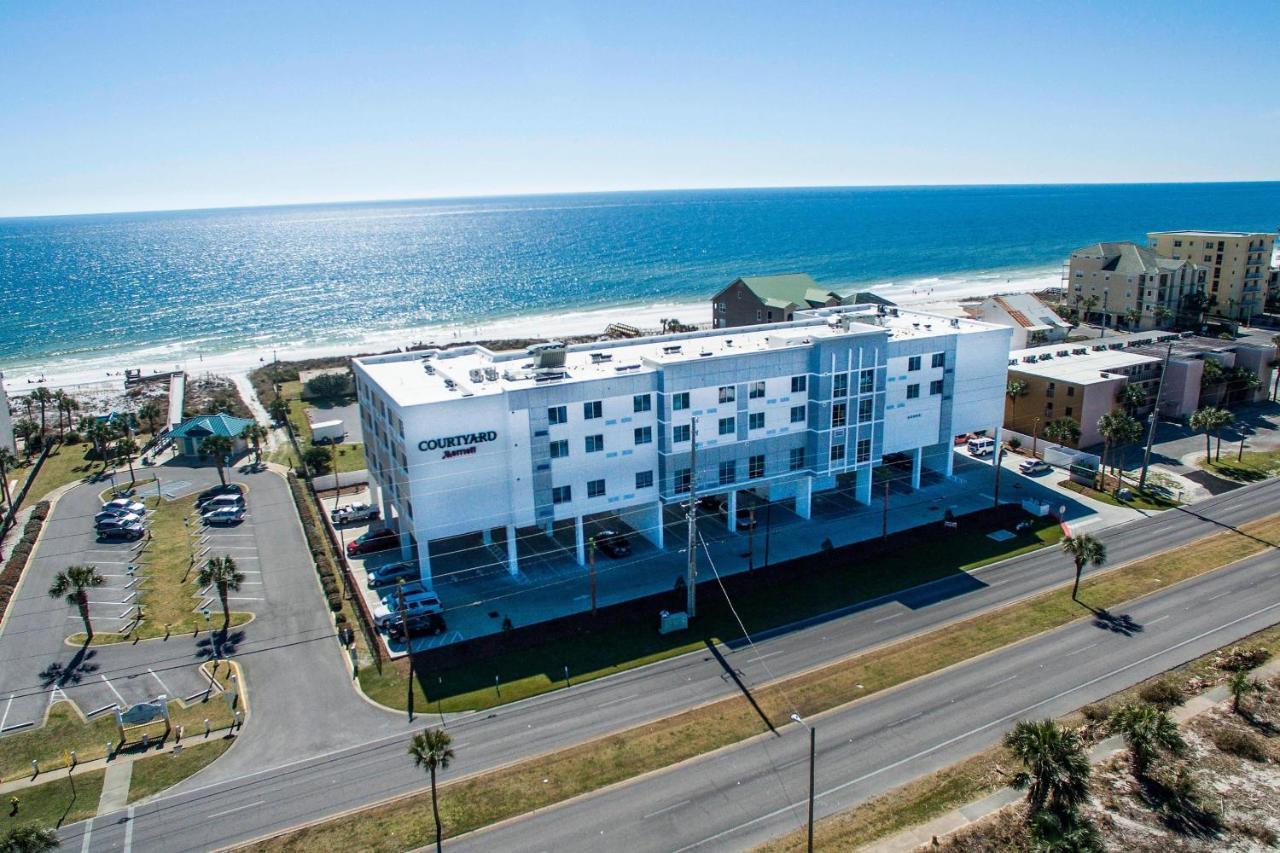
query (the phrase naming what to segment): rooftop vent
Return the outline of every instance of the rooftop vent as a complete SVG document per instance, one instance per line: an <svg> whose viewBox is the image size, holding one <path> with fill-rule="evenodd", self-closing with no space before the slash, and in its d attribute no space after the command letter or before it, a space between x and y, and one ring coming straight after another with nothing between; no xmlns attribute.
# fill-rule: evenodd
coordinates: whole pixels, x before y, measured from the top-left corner
<svg viewBox="0 0 1280 853"><path fill-rule="evenodd" d="M484 367L484 373L486 381L493 382L498 379L498 370L494 367Z"/></svg>
<svg viewBox="0 0 1280 853"><path fill-rule="evenodd" d="M949 321L952 328L959 328L960 323L958 318L953 318Z"/></svg>
<svg viewBox="0 0 1280 853"><path fill-rule="evenodd" d="M435 369L432 364L428 362L424 362L423 365L424 371L429 375L435 375Z"/></svg>
<svg viewBox="0 0 1280 853"><path fill-rule="evenodd" d="M566 347L564 343L555 341L532 345L525 350L534 358L533 367L540 369L547 368L561 368L565 365Z"/></svg>
<svg viewBox="0 0 1280 853"><path fill-rule="evenodd" d="M613 353L593 352L591 355L592 364L597 364L612 361L613 357Z"/></svg>
<svg viewBox="0 0 1280 853"><path fill-rule="evenodd" d="M615 366L615 371L620 373L637 370L642 366L638 363L633 363L629 364L620 364Z"/></svg>
<svg viewBox="0 0 1280 853"><path fill-rule="evenodd" d="M483 381L483 371L478 368L473 368L469 370L468 375L471 382L475 383L479 383Z"/></svg>
<svg viewBox="0 0 1280 853"><path fill-rule="evenodd" d="M680 353L682 349L681 345L669 345L662 348L663 355L671 355Z"/></svg>

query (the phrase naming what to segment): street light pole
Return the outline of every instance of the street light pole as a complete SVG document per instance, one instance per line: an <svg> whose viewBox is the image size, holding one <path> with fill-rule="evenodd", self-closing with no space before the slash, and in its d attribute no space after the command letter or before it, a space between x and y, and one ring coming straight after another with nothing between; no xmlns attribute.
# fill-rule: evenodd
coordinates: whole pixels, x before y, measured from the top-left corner
<svg viewBox="0 0 1280 853"><path fill-rule="evenodd" d="M813 853L814 847L814 820L815 798L816 737L816 729L806 724L798 714L792 713L790 718L807 729L809 733L809 785L807 827L807 853Z"/></svg>
<svg viewBox="0 0 1280 853"><path fill-rule="evenodd" d="M1001 462L1003 447L998 437L995 451L994 462L994 486L993 507L998 509L999 505L1000 477L1002 467Z"/></svg>
<svg viewBox="0 0 1280 853"><path fill-rule="evenodd" d="M593 618L596 614L597 610L595 561L596 545L594 534L589 541L589 572L590 592L591 610Z"/></svg>
<svg viewBox="0 0 1280 853"><path fill-rule="evenodd" d="M754 532L755 522L754 509L749 509L749 542L748 565L749 572L754 570Z"/></svg>
<svg viewBox="0 0 1280 853"><path fill-rule="evenodd" d="M696 614L696 550L697 538L696 523L697 501L697 478L696 457L697 435L697 418L693 417L691 421L690 476L689 500L686 513L687 525L687 564L686 587L686 612L689 619L693 619Z"/></svg>
<svg viewBox="0 0 1280 853"><path fill-rule="evenodd" d="M770 550L771 518L771 514L772 500L766 504L766 524L764 550L764 567L768 568L769 564Z"/></svg>
<svg viewBox="0 0 1280 853"><path fill-rule="evenodd" d="M887 478L884 483L882 521L882 541L887 540L888 530L889 505L890 487L890 482ZM871 476L870 469L867 476Z"/></svg>

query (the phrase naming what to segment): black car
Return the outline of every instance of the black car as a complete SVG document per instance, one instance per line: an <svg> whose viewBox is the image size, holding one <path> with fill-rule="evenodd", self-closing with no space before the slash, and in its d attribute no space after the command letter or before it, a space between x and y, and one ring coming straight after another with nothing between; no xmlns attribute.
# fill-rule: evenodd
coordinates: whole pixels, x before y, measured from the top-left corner
<svg viewBox="0 0 1280 853"><path fill-rule="evenodd" d="M223 495L238 495L243 496L244 492L244 487L240 484L234 483L230 483L224 486L219 485L203 491L197 496L195 502L197 507L203 506L206 503L216 497Z"/></svg>
<svg viewBox="0 0 1280 853"><path fill-rule="evenodd" d="M447 627L442 615L438 613L424 613L393 621L388 627L388 637L393 640L400 640L404 638L406 628L409 636L430 635L437 635L443 633Z"/></svg>
<svg viewBox="0 0 1280 853"><path fill-rule="evenodd" d="M109 540L116 539L130 541L139 539L144 535L145 529L142 525L135 522L98 529L97 534L100 539Z"/></svg>
<svg viewBox="0 0 1280 853"><path fill-rule="evenodd" d="M629 541L624 535L614 530L606 529L599 532L594 538L595 547L605 555L615 559L631 555L632 550Z"/></svg>
<svg viewBox="0 0 1280 853"><path fill-rule="evenodd" d="M355 556L367 554L389 549L398 546L400 537L395 531L388 529L382 529L376 531L370 530L356 539L347 543L346 547L348 556Z"/></svg>

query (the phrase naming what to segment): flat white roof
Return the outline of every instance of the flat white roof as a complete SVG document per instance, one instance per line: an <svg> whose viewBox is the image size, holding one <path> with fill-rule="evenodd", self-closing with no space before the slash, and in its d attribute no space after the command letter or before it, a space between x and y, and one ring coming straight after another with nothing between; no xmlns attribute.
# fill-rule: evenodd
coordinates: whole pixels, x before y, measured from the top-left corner
<svg viewBox="0 0 1280 853"><path fill-rule="evenodd" d="M801 312L790 322L566 346L564 368L536 372L534 357L523 350L496 352L477 346L373 356L353 360L398 406L405 407L536 387L546 384L596 380L657 370L668 365L812 345L818 339L854 335L887 335L890 341L964 334L1001 328L988 323L895 309L879 314L875 306L860 305Z"/></svg>
<svg viewBox="0 0 1280 853"><path fill-rule="evenodd" d="M1104 373L1113 372L1137 365L1161 362L1161 358L1126 350L1087 351L1083 353L1071 352L1079 347L1071 347L1065 357L1041 351L1037 356L1019 356L1015 365L1014 361L1015 353L1010 354L1010 370L1051 380L1083 385L1111 379ZM1037 361L1027 362L1022 359L1036 357Z"/></svg>

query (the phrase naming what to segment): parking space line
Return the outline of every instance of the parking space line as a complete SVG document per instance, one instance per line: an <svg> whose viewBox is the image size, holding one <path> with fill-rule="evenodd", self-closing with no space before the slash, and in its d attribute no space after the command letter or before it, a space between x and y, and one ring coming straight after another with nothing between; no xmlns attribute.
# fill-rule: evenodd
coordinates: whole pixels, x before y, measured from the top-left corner
<svg viewBox="0 0 1280 853"><path fill-rule="evenodd" d="M114 708L118 707L114 702L101 707L87 713L85 718L91 718Z"/></svg>
<svg viewBox="0 0 1280 853"><path fill-rule="evenodd" d="M167 687L161 678L149 667L147 671L159 684L166 695L173 695L171 691Z"/></svg>
<svg viewBox="0 0 1280 853"><path fill-rule="evenodd" d="M227 601L265 601L265 598L261 597L233 597L229 596Z"/></svg>
<svg viewBox="0 0 1280 853"><path fill-rule="evenodd" d="M0 731L3 731L10 711L15 694L11 694L6 703L3 715L0 719Z"/></svg>
<svg viewBox="0 0 1280 853"><path fill-rule="evenodd" d="M100 675L100 677L116 697L122 707L129 707L129 703L126 702L123 697L105 675Z"/></svg>

